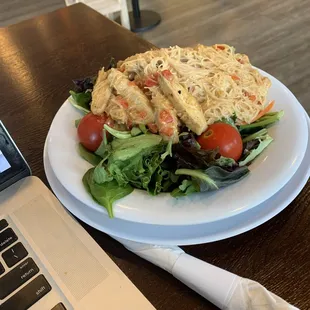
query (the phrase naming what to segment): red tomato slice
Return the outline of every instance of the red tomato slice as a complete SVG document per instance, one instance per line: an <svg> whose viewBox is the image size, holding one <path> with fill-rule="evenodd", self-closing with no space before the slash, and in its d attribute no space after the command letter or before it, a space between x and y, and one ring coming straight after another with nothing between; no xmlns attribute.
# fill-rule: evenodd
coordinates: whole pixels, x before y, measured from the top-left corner
<svg viewBox="0 0 310 310"><path fill-rule="evenodd" d="M129 106L127 101L122 97L120 96L118 96L116 97L118 102L124 109L128 109Z"/></svg>
<svg viewBox="0 0 310 310"><path fill-rule="evenodd" d="M158 82L150 78L149 78L145 81L144 85L147 87L152 87L158 85Z"/></svg>
<svg viewBox="0 0 310 310"><path fill-rule="evenodd" d="M158 132L158 128L156 124L154 123L150 123L146 125L149 127L147 128L151 131L149 132L156 133Z"/></svg>
<svg viewBox="0 0 310 310"><path fill-rule="evenodd" d="M228 124L224 123L216 123L209 126L206 131L197 138L197 140L200 145L202 149L208 150L212 150L218 148L219 152L222 156L234 159L235 161L239 160L242 154L243 149L243 145L241 136L239 132L232 126Z"/></svg>
<svg viewBox="0 0 310 310"><path fill-rule="evenodd" d="M144 85L147 87L152 87L158 85L158 74L157 72L155 73L150 76L145 80Z"/></svg>
<svg viewBox="0 0 310 310"><path fill-rule="evenodd" d="M174 132L173 128L169 127L164 127L166 128L162 128L160 131L160 133L170 137L172 136Z"/></svg>
<svg viewBox="0 0 310 310"><path fill-rule="evenodd" d="M81 144L87 149L91 151L96 151L100 145L102 141L103 129L104 124L108 124L109 126L113 126L113 121L105 114L99 116L92 113L89 113L83 117L80 122L77 129L78 137Z"/></svg>
<svg viewBox="0 0 310 310"><path fill-rule="evenodd" d="M164 70L160 73L168 80L171 81L173 79L173 75L170 70Z"/></svg>
<svg viewBox="0 0 310 310"><path fill-rule="evenodd" d="M139 116L142 120L147 116L147 112L145 111L141 111L139 112L138 113Z"/></svg>
<svg viewBox="0 0 310 310"><path fill-rule="evenodd" d="M169 123L173 122L173 118L171 114L170 115L169 111L165 110L162 110L160 113L159 118L161 122L165 123Z"/></svg>

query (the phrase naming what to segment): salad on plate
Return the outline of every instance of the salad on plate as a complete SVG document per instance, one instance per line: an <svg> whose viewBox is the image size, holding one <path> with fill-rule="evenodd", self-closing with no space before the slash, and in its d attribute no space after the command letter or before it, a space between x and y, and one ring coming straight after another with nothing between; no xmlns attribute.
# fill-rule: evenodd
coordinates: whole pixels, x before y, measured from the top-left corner
<svg viewBox="0 0 310 310"><path fill-rule="evenodd" d="M73 106L81 111L81 118L75 121L79 143L78 148L79 155L94 166L86 171L82 181L85 188L95 201L106 208L109 216L113 218L113 202L130 194L134 189L145 190L151 195L157 195L163 192L168 193L176 198L200 192L214 191L238 182L250 173L249 166L257 156L263 152L273 140L268 133L268 127L276 123L283 115L283 111L273 112L274 101L265 102L270 84L269 78L263 76L251 65L247 55L236 53L233 47L223 44L217 44L212 46L199 45L193 48L170 47L135 55L117 63L113 58L108 68L101 69L97 76L74 80L75 89L70 91L71 96L69 100Z"/></svg>

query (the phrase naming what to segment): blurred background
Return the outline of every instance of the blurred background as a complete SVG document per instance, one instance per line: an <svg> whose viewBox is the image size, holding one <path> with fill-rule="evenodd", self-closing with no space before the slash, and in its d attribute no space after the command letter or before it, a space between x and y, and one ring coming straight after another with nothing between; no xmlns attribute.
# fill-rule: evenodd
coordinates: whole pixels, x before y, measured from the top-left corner
<svg viewBox="0 0 310 310"><path fill-rule="evenodd" d="M310 10L309 0L161 0L139 0L141 10L150 10L159 14L161 21L156 27L138 34L158 47L165 47L174 45L189 46L199 43L207 45L218 43L226 43L234 46L240 52L249 55L252 64L272 74L286 84L306 107L309 113L310 105L306 96L310 79L308 71L303 69L310 61L309 47L310 39ZM5 27L23 20L59 9L76 0L0 0L0 27ZM84 0L85 3L99 11L103 10L105 15L112 19L116 19L120 12L115 12L111 14L106 14L111 6L116 2L127 4L128 11L132 11L132 1L127 0Z"/></svg>

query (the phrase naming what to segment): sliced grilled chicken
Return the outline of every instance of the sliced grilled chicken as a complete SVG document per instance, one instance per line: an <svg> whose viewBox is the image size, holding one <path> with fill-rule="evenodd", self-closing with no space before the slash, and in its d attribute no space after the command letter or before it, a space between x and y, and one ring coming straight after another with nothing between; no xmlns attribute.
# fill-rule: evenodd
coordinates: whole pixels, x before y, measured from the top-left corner
<svg viewBox="0 0 310 310"><path fill-rule="evenodd" d="M166 70L159 74L159 84L160 88L164 94L173 104L178 116L185 125L191 130L198 135L205 131L207 127L207 123L200 105L192 95L179 83L177 81L170 71Z"/></svg>
<svg viewBox="0 0 310 310"><path fill-rule="evenodd" d="M152 98L151 102L152 102L155 113L155 122L159 131L159 133L163 138L163 140L168 141L172 140L173 143L177 143L179 139L178 138L178 121L177 117L176 112L171 103L165 96L161 94L158 87L150 88L152 94Z"/></svg>
<svg viewBox="0 0 310 310"><path fill-rule="evenodd" d="M128 80L125 75L116 69L111 69L107 78L109 82L111 87L115 89L117 94L124 98L124 99L128 104L127 112L129 121L130 121L134 124L144 124L153 123L155 119L153 110L150 103L148 99L139 87L135 83Z"/></svg>
<svg viewBox="0 0 310 310"><path fill-rule="evenodd" d="M115 121L121 124L127 124L128 120L128 116L127 112L128 104L125 100L125 99L119 96L114 96L116 95L112 94L105 110L106 113Z"/></svg>
<svg viewBox="0 0 310 310"><path fill-rule="evenodd" d="M107 77L108 73L103 70L105 69L103 69L99 71L98 75L97 80L92 93L92 97L91 110L93 114L99 115L103 113L104 112L108 102L111 95L111 88L107 79Z"/></svg>

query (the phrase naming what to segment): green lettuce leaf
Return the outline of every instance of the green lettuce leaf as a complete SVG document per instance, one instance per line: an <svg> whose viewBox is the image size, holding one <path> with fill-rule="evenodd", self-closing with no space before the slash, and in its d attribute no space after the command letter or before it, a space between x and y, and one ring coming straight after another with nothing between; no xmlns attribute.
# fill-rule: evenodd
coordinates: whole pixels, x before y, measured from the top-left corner
<svg viewBox="0 0 310 310"><path fill-rule="evenodd" d="M92 168L87 171L83 177L82 181L85 188L95 201L106 208L107 211L110 218L113 218L113 203L118 200L130 194L134 190L131 186L127 184L126 186L120 187L118 183L115 180L107 182L103 184L97 184L94 180L94 172L95 168Z"/></svg>
<svg viewBox="0 0 310 310"><path fill-rule="evenodd" d="M110 134L118 139L127 139L132 137L131 132L129 131L120 131L112 128L106 124L105 123L104 128L105 130L110 133Z"/></svg>
<svg viewBox="0 0 310 310"><path fill-rule="evenodd" d="M111 143L113 154L112 152L111 161L122 161L124 162L134 156L138 154L143 150L151 148L160 144L162 140L161 136L152 134L145 134L137 136L126 139L114 139Z"/></svg>
<svg viewBox="0 0 310 310"><path fill-rule="evenodd" d="M74 123L75 123L75 127L77 128L78 127L81 120L81 117L80 119L76 119Z"/></svg>
<svg viewBox="0 0 310 310"><path fill-rule="evenodd" d="M140 129L141 128L135 127L133 127L130 132L132 137L140 135L142 132Z"/></svg>
<svg viewBox="0 0 310 310"><path fill-rule="evenodd" d="M198 182L194 181L196 180L192 180L184 179L181 184L171 192L171 196L177 198L177 197L181 197L189 195L193 193L200 192L200 188Z"/></svg>
<svg viewBox="0 0 310 310"><path fill-rule="evenodd" d="M163 160L168 156L172 157L172 140L170 140L167 145L166 150L161 156L162 160Z"/></svg>
<svg viewBox="0 0 310 310"><path fill-rule="evenodd" d="M153 195L157 195L161 192L168 192L171 190L170 189L174 188L176 183L178 182L179 176L176 176L173 172L163 169L160 165L157 170L152 174L151 180L148 186L148 192Z"/></svg>
<svg viewBox="0 0 310 310"><path fill-rule="evenodd" d="M199 185L199 191L202 191L201 188L202 186L204 190L203 191L208 191L215 190L219 189L219 187L213 179L208 175L206 171L197 170L185 169L179 169L175 171L176 176L177 175L186 175L192 177L192 179L197 181Z"/></svg>
<svg viewBox="0 0 310 310"><path fill-rule="evenodd" d="M248 141L248 143L253 142L254 142L255 147L250 150L249 151L247 147L244 148L244 154L239 162L239 167L244 166L252 162L258 155L262 153L273 140L272 136L271 138L267 133L262 136L261 134L258 138Z"/></svg>
<svg viewBox="0 0 310 310"><path fill-rule="evenodd" d="M252 140L264 138L268 133L267 129L265 128L264 128L260 130L253 133L254 134L244 136L242 140L244 144L247 142L251 141Z"/></svg>
<svg viewBox="0 0 310 310"><path fill-rule="evenodd" d="M236 129L238 130L238 129L235 123L236 119L236 118L235 114L234 116L226 118L222 118L221 120L215 122L218 123L225 123L230 125Z"/></svg>
<svg viewBox="0 0 310 310"><path fill-rule="evenodd" d="M107 138L106 131L107 130L103 129L103 139L100 145L96 151L95 150L95 154L99 156L104 159L104 161L110 156L112 151L111 148L111 144L108 143Z"/></svg>
<svg viewBox="0 0 310 310"><path fill-rule="evenodd" d="M83 112L85 114L89 113L90 111L91 94L91 92L87 92L77 93L71 90L69 93L71 94L71 97L69 98L69 102L76 108Z"/></svg>
<svg viewBox="0 0 310 310"><path fill-rule="evenodd" d="M235 166L237 166L237 164L235 160L231 158L223 157L225 156L219 156L221 157L215 160L216 165L220 166L221 167L227 167L231 168Z"/></svg>
<svg viewBox="0 0 310 310"><path fill-rule="evenodd" d="M94 171L93 176L94 181L98 184L101 184L112 181L113 179L113 178L106 169L105 165L104 164L104 159L95 167Z"/></svg>
<svg viewBox="0 0 310 310"><path fill-rule="evenodd" d="M181 135L179 143L172 145L172 158L168 157L166 158L165 163L168 169L174 171L174 170L183 168L188 169L206 169L211 165L215 164L216 159L220 157L220 155L217 149L213 150L206 150L200 149L200 146L192 133Z"/></svg>
<svg viewBox="0 0 310 310"><path fill-rule="evenodd" d="M239 181L245 177L249 173L249 169L245 166L243 167L239 167L232 171L228 171L218 166L213 166L203 171L202 170L180 169L176 170L175 173L177 175L189 176L192 180L197 182L199 184L199 188L201 192L208 191L212 191L235 183Z"/></svg>
<svg viewBox="0 0 310 310"><path fill-rule="evenodd" d="M283 117L284 113L284 111L280 111L278 112L271 112L267 113L263 116L254 122L250 124L242 125L239 126L239 130L242 135L246 134L246 133L250 134L264 128L269 127L277 122Z"/></svg>
<svg viewBox="0 0 310 310"><path fill-rule="evenodd" d="M161 144L157 145L148 147L150 148L139 150L141 151L133 156L129 156L123 161L124 156L120 156L121 160L117 159L120 158L114 155L109 158L107 168L110 173L120 186L125 186L123 185L130 184L137 188L145 189L151 192L149 185L151 184L152 176L158 168L162 162L161 154L165 151L165 145Z"/></svg>
<svg viewBox="0 0 310 310"><path fill-rule="evenodd" d="M89 151L80 143L78 145L78 150L79 154L83 159L87 161L94 166L97 166L100 162L102 159L102 158L93 153Z"/></svg>
<svg viewBox="0 0 310 310"><path fill-rule="evenodd" d="M138 126L141 131L145 134L149 131L148 130L144 124L139 124Z"/></svg>

